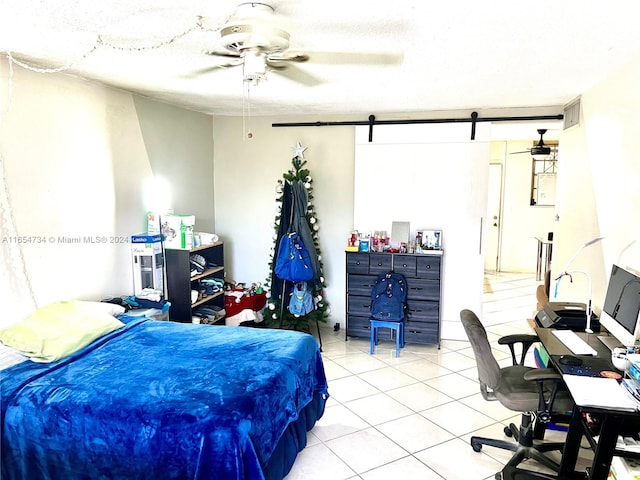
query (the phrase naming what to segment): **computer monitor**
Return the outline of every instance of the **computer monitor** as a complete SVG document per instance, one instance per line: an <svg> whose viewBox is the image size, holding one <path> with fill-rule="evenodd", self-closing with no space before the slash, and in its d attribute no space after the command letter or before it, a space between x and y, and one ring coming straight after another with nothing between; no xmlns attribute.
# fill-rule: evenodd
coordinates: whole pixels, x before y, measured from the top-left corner
<svg viewBox="0 0 640 480"><path fill-rule="evenodd" d="M640 277L614 264L612 268L604 303L600 318L600 322L618 342L607 341L607 337L598 337L610 348L617 346L632 346L640 336Z"/></svg>

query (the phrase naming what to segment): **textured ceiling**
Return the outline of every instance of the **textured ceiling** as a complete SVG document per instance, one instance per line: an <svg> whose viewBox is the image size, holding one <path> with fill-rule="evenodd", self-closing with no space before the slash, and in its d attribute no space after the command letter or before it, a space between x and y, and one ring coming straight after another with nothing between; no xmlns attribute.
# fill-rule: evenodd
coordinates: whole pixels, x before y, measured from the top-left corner
<svg viewBox="0 0 640 480"><path fill-rule="evenodd" d="M311 51L311 61L295 65L295 71L269 73L267 81L251 88L249 100L243 94L242 67L219 68L203 74L193 73L225 60L202 53L219 46L219 30L240 2L225 0L0 0L0 51L34 67L62 68L66 73L91 79L198 111L222 115L239 115L250 107L252 115L299 115L363 114L408 113L447 110L473 110L564 105L621 66L640 57L640 35L636 24L640 15L640 1L627 0L605 3L580 0L523 2L504 0L435 2L420 0L273 0L277 24L291 34L291 48ZM385 52L402 54L402 62L388 65L319 64L312 52ZM318 83L312 86L291 80L289 75L296 72L313 77Z"/></svg>

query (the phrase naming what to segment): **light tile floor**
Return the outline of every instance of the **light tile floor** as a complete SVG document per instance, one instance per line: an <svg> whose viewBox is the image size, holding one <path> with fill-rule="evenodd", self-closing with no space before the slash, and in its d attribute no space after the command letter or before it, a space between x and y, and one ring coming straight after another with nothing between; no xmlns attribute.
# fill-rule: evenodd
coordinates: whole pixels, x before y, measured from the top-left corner
<svg viewBox="0 0 640 480"><path fill-rule="evenodd" d="M336 332L329 328L322 329L323 357L330 393L324 415L309 434L307 447L300 453L286 480L335 480L358 479L371 480L395 478L413 479L478 480L493 479L511 456L511 452L485 446L479 454L472 450L468 441L473 434L504 439L503 427L511 422L519 425L520 415L503 407L497 402L487 402L480 395L474 358L469 342L442 340L441 350L435 346L407 345L396 359L393 342L382 342L370 356L368 339L344 339L344 329ZM497 339L506 334L532 331L526 320L533 315L536 303L535 290L538 283L533 275L500 273L486 275L482 321L494 345L494 353L501 364L511 364L508 349L497 344ZM545 471L544 467L531 460L521 466L533 470ZM563 439L563 432L548 431L546 438L555 441Z"/></svg>

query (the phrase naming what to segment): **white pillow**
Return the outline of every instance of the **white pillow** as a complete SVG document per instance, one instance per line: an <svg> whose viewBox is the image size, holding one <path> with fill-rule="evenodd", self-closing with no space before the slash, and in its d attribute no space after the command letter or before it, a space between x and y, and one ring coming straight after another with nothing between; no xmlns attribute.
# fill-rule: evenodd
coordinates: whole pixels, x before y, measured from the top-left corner
<svg viewBox="0 0 640 480"><path fill-rule="evenodd" d="M23 354L18 350L6 345L0 343L0 370L3 370L17 364L23 362L29 358Z"/></svg>
<svg viewBox="0 0 640 480"><path fill-rule="evenodd" d="M121 305L116 304L107 302L85 301L75 301L78 305L85 307L94 311L108 314L113 316L117 316L125 313L126 309Z"/></svg>

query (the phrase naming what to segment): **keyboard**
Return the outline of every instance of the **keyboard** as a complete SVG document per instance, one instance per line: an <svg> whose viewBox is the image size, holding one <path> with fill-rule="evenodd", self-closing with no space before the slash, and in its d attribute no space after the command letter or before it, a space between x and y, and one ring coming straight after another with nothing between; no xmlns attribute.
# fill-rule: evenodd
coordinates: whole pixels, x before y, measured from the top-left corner
<svg viewBox="0 0 640 480"><path fill-rule="evenodd" d="M575 355L597 355L597 351L590 346L573 331L571 330L553 330L552 333Z"/></svg>

